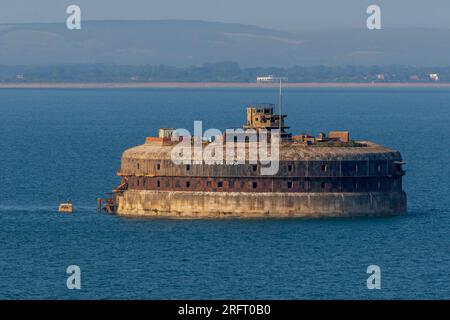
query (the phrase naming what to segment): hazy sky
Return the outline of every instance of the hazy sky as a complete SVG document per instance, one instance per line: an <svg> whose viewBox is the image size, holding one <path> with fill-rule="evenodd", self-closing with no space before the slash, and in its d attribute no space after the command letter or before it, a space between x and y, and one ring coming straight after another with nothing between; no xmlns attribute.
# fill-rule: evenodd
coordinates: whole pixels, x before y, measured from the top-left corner
<svg viewBox="0 0 450 320"><path fill-rule="evenodd" d="M0 23L31 22L64 22L67 16L65 12L68 5L73 4L79 5L82 10L82 18L87 20L124 19L190 19L242 23L287 30L313 29L364 28L367 15L366 8L373 3L380 6L382 10L382 27L427 27L450 28L450 0L0 0Z"/></svg>

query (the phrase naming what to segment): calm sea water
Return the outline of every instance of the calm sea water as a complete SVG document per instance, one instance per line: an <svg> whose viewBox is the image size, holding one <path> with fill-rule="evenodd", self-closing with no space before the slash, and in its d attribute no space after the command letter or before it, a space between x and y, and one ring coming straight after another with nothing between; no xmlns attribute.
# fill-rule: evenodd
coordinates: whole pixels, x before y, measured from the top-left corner
<svg viewBox="0 0 450 320"><path fill-rule="evenodd" d="M143 143L145 136L156 133L157 127L176 127L193 128L193 120L203 120L205 128L241 127L245 119L245 105L254 102L276 102L276 91L268 90L159 89L155 90L0 90L0 298L103 299L192 299L196 298L237 299L313 299L450 298L450 150L448 142L450 135L450 90L388 90L370 89L358 90L306 89L286 90L286 112L293 132L306 131L314 133L331 130L350 130L353 138L372 140L400 150L406 162L405 189L408 195L408 214L401 217L369 219L181 221L130 219L96 213L96 199L119 183L116 174L122 150ZM382 290L368 290L366 268L373 263L381 267ZM82 275L82 290L68 290L66 268L74 264L80 266ZM76 213L62 216L56 212L57 205L69 198L75 203Z"/></svg>

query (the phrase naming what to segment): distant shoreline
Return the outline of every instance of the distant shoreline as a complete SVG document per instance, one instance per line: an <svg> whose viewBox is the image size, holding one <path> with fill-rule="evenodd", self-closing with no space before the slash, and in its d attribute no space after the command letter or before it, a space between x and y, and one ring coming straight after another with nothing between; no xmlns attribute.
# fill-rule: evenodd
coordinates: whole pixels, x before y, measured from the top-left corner
<svg viewBox="0 0 450 320"><path fill-rule="evenodd" d="M278 87L278 83L257 83L235 82L144 82L134 82L126 83L121 83L0 83L0 89L111 89L146 88L274 88ZM440 83L351 83L312 83L284 83L282 87L289 88L450 88L450 82Z"/></svg>

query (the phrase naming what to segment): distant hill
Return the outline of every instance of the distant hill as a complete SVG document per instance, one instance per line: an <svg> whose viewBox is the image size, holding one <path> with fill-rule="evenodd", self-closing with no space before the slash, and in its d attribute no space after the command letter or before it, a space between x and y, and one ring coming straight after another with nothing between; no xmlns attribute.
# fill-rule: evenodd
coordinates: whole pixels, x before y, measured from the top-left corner
<svg viewBox="0 0 450 320"><path fill-rule="evenodd" d="M243 67L268 66L278 67L324 65L390 65L397 64L421 66L443 66L450 65L450 30L410 29L390 29L373 31L365 30L306 31L297 33L290 33L247 25L196 21L159 20L161 21L83 21L82 30L68 31L64 23L18 24L0 25L0 64L6 65L57 64L86 64L157 65L163 64L184 67L224 61L234 61Z"/></svg>

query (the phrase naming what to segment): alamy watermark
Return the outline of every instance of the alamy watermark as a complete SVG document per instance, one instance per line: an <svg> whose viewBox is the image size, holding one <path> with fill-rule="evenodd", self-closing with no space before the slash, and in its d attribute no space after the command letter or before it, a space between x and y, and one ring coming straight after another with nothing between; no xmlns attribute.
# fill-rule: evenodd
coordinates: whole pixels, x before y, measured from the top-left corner
<svg viewBox="0 0 450 320"><path fill-rule="evenodd" d="M227 129L224 134L218 129L208 129L203 133L201 121L194 121L194 135L192 135L187 129L177 129L172 132L172 141L177 143L173 148L171 152L171 159L174 164L179 165L186 165L197 164L212 165L217 164L236 165L248 163L256 165L260 163L260 175L276 175L279 169L279 157L281 136L279 129L271 130L261 129L257 130L253 129Z"/></svg>
<svg viewBox="0 0 450 320"><path fill-rule="evenodd" d="M367 288L370 290L377 289L381 289L381 270L379 266L377 265L369 265L366 272L370 275L367 280Z"/></svg>
<svg viewBox="0 0 450 320"><path fill-rule="evenodd" d="M381 10L380 6L376 5L371 5L367 8L366 13L370 15L367 19L366 21L366 25L369 30L380 30L381 28Z"/></svg>
<svg viewBox="0 0 450 320"><path fill-rule="evenodd" d="M77 290L81 289L81 270L79 266L75 265L71 265L67 267L66 272L69 276L66 281L66 285L69 290L72 290L77 289Z"/></svg>
<svg viewBox="0 0 450 320"><path fill-rule="evenodd" d="M81 28L81 8L77 5L71 5L66 9L66 13L70 15L69 16L66 21L66 25L69 30L80 30Z"/></svg>

